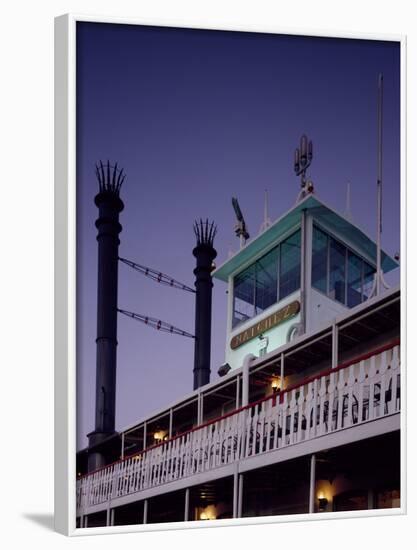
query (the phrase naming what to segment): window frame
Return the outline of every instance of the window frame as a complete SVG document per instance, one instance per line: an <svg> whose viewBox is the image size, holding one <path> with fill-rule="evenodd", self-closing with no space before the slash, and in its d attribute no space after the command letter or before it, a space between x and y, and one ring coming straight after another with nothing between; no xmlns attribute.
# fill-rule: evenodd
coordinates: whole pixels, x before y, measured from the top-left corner
<svg viewBox="0 0 417 550"><path fill-rule="evenodd" d="M301 224L298 224L296 227L286 232L280 240L269 248L263 251L256 256L254 260L249 263L242 269L234 273L231 277L232 281L231 314L231 331L232 331L257 317L261 315L292 294L299 291L301 287L301 276L300 279L300 286L291 293L286 295L284 298L280 298L280 278L281 246L285 241L293 236L298 232L301 232ZM251 267L256 265L259 261L273 251L274 249L278 249L276 267L276 292L277 300L272 304L259 313L256 312L256 294L257 272L255 266L255 281L253 293L253 316L247 319L238 321L235 325L235 278ZM302 257L302 244L300 240L300 268L301 270Z"/></svg>
<svg viewBox="0 0 417 550"><path fill-rule="evenodd" d="M376 273L376 265L362 254L357 252L357 251L337 237L324 226L319 223L313 218L312 222L311 241L311 260L310 277L312 277L313 257L313 250L314 228L316 228L327 236L326 259L326 292L314 286L311 279L311 288L335 302L349 309L351 309L356 306L349 307L347 302L348 284L348 265L349 267L348 256L349 252L357 257L362 261L361 276L361 301L359 305L365 302L367 298L364 298L363 292L365 276L365 264L368 264ZM337 242L345 248L345 282L344 301L342 302L330 296L330 238Z"/></svg>

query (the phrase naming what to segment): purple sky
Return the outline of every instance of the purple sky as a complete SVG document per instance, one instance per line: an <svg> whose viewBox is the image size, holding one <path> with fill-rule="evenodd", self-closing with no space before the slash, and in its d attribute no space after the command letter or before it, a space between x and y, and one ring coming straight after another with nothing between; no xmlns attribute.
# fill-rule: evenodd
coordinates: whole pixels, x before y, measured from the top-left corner
<svg viewBox="0 0 417 550"><path fill-rule="evenodd" d="M94 428L97 249L95 221L98 213L93 201L98 188L93 166L98 159L116 161L128 173L121 195L126 207L121 216L122 226L120 255L164 272L193 287L194 247L193 220L200 217L214 219L219 227L215 242L218 253L217 266L226 259L230 248L237 250L231 197L237 195L252 237L257 235L263 218L264 188L269 192L270 216L273 221L294 204L300 185L293 171L293 154L303 132L314 141L314 157L310 172L318 197L340 212L344 212L347 182L351 182L351 208L354 222L375 238L376 214L376 96L378 72L384 73L384 202L383 247L391 255L400 249L400 43L105 24L77 23L77 413L77 448L87 445L86 434ZM191 392L193 377L193 340L159 332L119 315L116 415L117 430ZM119 307L167 321L189 332L194 333L194 295L162 286L119 264ZM215 280L213 303L212 380L224 358L226 318L226 286Z"/></svg>

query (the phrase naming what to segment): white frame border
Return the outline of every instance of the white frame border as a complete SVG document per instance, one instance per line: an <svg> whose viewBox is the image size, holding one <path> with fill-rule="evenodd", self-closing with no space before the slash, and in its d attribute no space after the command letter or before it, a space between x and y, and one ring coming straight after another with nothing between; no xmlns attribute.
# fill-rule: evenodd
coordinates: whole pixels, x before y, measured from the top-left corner
<svg viewBox="0 0 417 550"><path fill-rule="evenodd" d="M109 526L97 528L76 528L76 321L76 50L76 22L89 22L245 32L253 32L301 36L400 42L401 130L401 289L401 351L404 366L407 357L406 324L406 36L393 34L385 35L309 29L279 28L268 25L260 27L256 25L230 26L201 24L197 21L193 24L172 20L156 20L72 14L67 14L55 18L55 164L54 172L55 184L55 286L54 389L55 436L54 449L54 525L57 532L70 536L153 531L180 529L277 523L286 522L369 517L406 514L406 415L407 403L404 395L401 419L401 508L391 510L314 514L302 514L294 516L276 516L257 518L243 518L210 522L190 522L120 526ZM407 388L406 371L403 365L404 388Z"/></svg>

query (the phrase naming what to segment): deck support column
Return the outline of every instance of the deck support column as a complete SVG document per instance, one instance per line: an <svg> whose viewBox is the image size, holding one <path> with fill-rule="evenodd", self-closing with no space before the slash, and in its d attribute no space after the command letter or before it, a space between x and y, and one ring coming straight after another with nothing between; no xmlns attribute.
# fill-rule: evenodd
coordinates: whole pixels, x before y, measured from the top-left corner
<svg viewBox="0 0 417 550"><path fill-rule="evenodd" d="M301 334L304 334L306 331L306 270L307 258L306 243L307 245L306 228L307 225L306 220L306 211L307 210L303 209L301 215L301 255L300 278L300 293L301 309L300 316Z"/></svg>
<svg viewBox="0 0 417 550"><path fill-rule="evenodd" d="M239 478L237 470L236 470L233 476L233 518L237 518L238 516L238 500Z"/></svg>
<svg viewBox="0 0 417 550"><path fill-rule="evenodd" d="M338 338L339 334L338 327L335 322L334 324L333 322L332 329L332 369L336 368L338 365Z"/></svg>
<svg viewBox="0 0 417 550"><path fill-rule="evenodd" d="M368 492L368 496L367 494L368 500L368 510L370 510L374 509L374 493L372 489L369 489Z"/></svg>
<svg viewBox="0 0 417 550"><path fill-rule="evenodd" d="M310 468L310 480L309 503L309 513L314 513L315 495L316 470L316 456L314 453L311 457Z"/></svg>
<svg viewBox="0 0 417 550"><path fill-rule="evenodd" d="M148 499L145 499L144 501L143 518L143 524L147 524L148 514Z"/></svg>
<svg viewBox="0 0 417 550"><path fill-rule="evenodd" d="M189 489L188 487L185 491L185 498L184 515L184 521L189 521Z"/></svg>
<svg viewBox="0 0 417 550"><path fill-rule="evenodd" d="M125 459L124 458L124 454L125 440L125 434L123 431L121 439L121 460Z"/></svg>
<svg viewBox="0 0 417 550"><path fill-rule="evenodd" d="M255 357L253 354L247 354L243 360L242 385L242 406L247 406L249 402L249 368L250 364Z"/></svg>
<svg viewBox="0 0 417 550"><path fill-rule="evenodd" d="M197 403L198 408L197 415L197 423L198 425L202 424L203 420L203 396L200 391L198 394Z"/></svg>
<svg viewBox="0 0 417 550"><path fill-rule="evenodd" d="M238 498L238 506L237 517L240 518L242 517L243 507L243 474L239 474L239 479Z"/></svg>
<svg viewBox="0 0 417 550"><path fill-rule="evenodd" d="M174 409L170 408L169 415L169 428L168 437L170 438L172 437L173 421L173 410Z"/></svg>
<svg viewBox="0 0 417 550"><path fill-rule="evenodd" d="M284 389L284 353L281 353L280 362L280 391L282 392Z"/></svg>

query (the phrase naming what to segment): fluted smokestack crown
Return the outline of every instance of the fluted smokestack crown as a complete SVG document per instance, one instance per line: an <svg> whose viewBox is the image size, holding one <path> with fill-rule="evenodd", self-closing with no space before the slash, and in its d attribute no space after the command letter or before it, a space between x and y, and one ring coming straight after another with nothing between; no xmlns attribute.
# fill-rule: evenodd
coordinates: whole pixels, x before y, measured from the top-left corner
<svg viewBox="0 0 417 550"><path fill-rule="evenodd" d="M217 230L214 222L209 223L207 218L205 222L201 219L194 223L194 231L196 238L196 246L193 250L193 254L196 258L196 268L194 268L196 293L195 324L195 343L194 366L194 390L210 382L211 331L212 286L213 286L211 273L213 268L213 260L218 255L213 246L214 240Z"/></svg>
<svg viewBox="0 0 417 550"><path fill-rule="evenodd" d="M108 160L104 166L101 160L96 166L96 174L99 184L99 189L100 193L105 192L113 193L118 196L122 185L125 179L125 174L123 173L123 169L118 169L117 162L113 167Z"/></svg>
<svg viewBox="0 0 417 550"><path fill-rule="evenodd" d="M214 238L217 232L217 228L213 222L209 223L208 218L204 223L201 218L199 222L195 221L194 226L194 232L196 236L197 242L197 247L201 245L207 245L213 247Z"/></svg>

